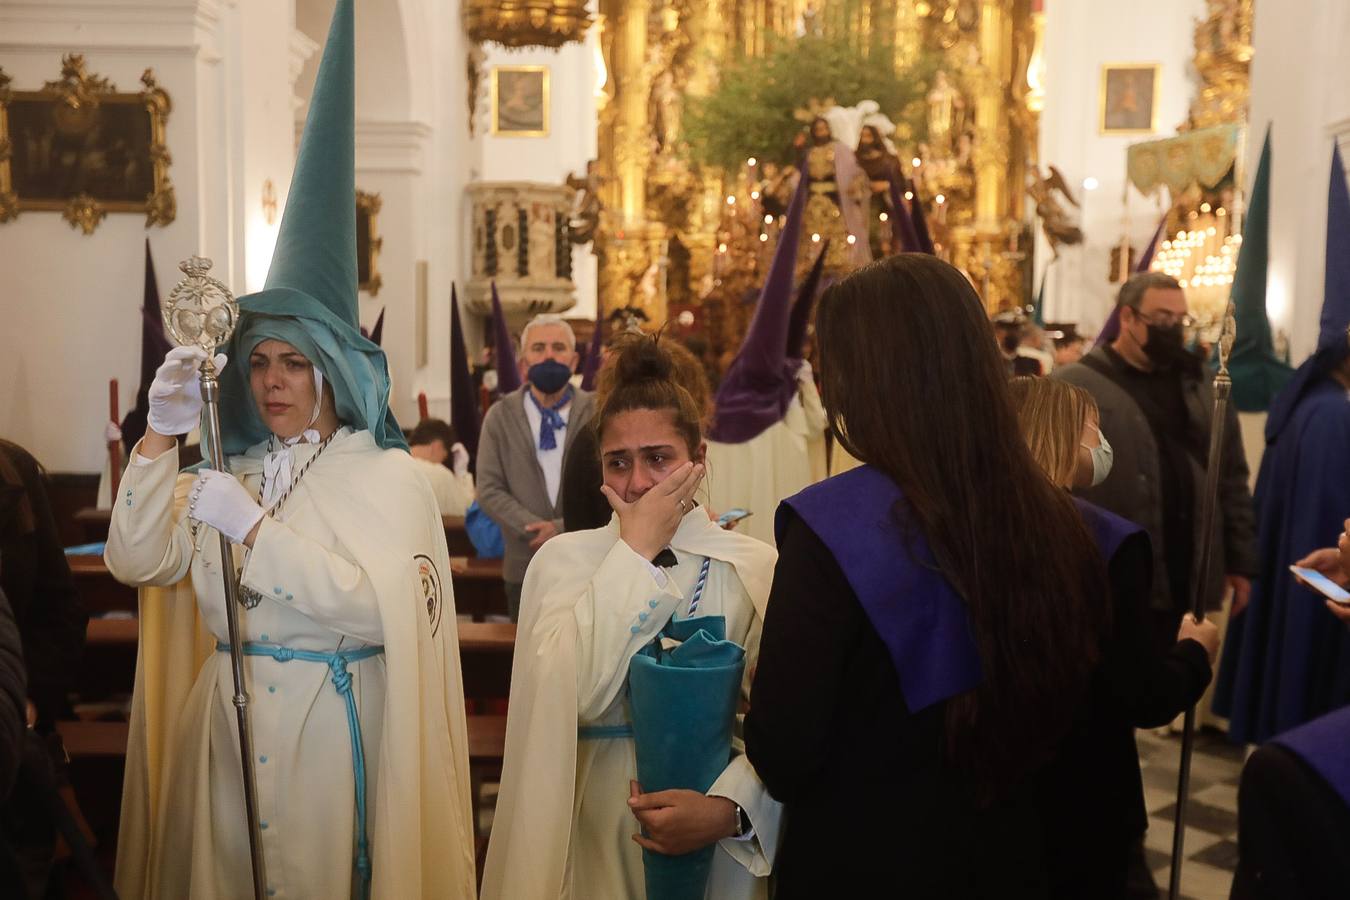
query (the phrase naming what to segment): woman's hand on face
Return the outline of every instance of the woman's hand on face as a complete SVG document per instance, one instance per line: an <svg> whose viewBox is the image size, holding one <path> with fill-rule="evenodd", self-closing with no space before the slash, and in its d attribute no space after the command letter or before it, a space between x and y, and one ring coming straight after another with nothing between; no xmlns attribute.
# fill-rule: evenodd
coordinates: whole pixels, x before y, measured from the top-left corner
<svg viewBox="0 0 1350 900"><path fill-rule="evenodd" d="M645 849L667 855L679 855L703 848L736 834L738 824L736 806L731 800L721 797L712 797L690 790L670 790L644 794L636 781L630 781L629 808L645 832L633 835L633 840Z"/></svg>
<svg viewBox="0 0 1350 900"><path fill-rule="evenodd" d="M693 497L704 475L704 465L686 462L668 477L631 503L625 502L609 485L602 486L602 491L620 519L620 536L633 550L645 559L650 560L668 546L683 517L693 506Z"/></svg>

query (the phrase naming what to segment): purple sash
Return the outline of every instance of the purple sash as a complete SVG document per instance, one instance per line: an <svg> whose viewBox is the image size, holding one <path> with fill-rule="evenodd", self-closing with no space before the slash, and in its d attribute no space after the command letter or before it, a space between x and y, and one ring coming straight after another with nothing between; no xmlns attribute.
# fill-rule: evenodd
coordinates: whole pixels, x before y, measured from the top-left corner
<svg viewBox="0 0 1350 900"><path fill-rule="evenodd" d="M893 513L903 494L887 475L866 465L818 483L783 501L774 523L780 542L787 519L784 507L790 507L824 543L837 562L891 656L908 710L915 712L976 687L983 676L977 643L970 629L966 607L937 566L924 537L916 531L905 535ZM1105 558L1109 560L1130 535L1143 531L1135 524L1083 501L1075 502Z"/></svg>
<svg viewBox="0 0 1350 900"><path fill-rule="evenodd" d="M1345 707L1271 738L1272 742L1281 745L1301 758L1329 784L1346 804L1350 806L1350 707Z"/></svg>
<svg viewBox="0 0 1350 900"><path fill-rule="evenodd" d="M1104 560L1109 564L1125 540L1135 534L1144 533L1142 527L1109 511L1076 497L1074 502L1097 545Z"/></svg>
<svg viewBox="0 0 1350 900"><path fill-rule="evenodd" d="M911 713L976 687L982 678L981 663L964 605L935 564L926 540L919 534L904 535L892 512L902 493L885 474L867 465L818 483L783 501L775 519L779 540L787 520L784 507L790 507L824 543L839 564L874 628L885 643L897 672L900 690Z"/></svg>

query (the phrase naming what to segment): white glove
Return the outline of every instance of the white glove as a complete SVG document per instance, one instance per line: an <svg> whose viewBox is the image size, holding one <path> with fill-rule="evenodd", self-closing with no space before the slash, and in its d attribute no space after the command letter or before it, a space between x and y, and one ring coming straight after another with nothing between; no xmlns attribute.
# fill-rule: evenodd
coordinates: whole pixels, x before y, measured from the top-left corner
<svg viewBox="0 0 1350 900"><path fill-rule="evenodd" d="M469 455L467 450L461 442L455 442L450 449L450 455L452 463L451 467L454 474L458 477L462 477L468 472L469 460Z"/></svg>
<svg viewBox="0 0 1350 900"><path fill-rule="evenodd" d="M200 365L206 358L205 352L197 347L177 347L170 350L158 370L148 392L148 426L160 435L171 436L187 433L199 425L202 405L198 372ZM214 361L218 371L224 368L227 361L225 354L218 354Z"/></svg>
<svg viewBox="0 0 1350 900"><path fill-rule="evenodd" d="M210 469L202 469L198 474L189 492L189 516L193 519L214 528L235 543L242 543L265 513L240 482L231 474Z"/></svg>
<svg viewBox="0 0 1350 900"><path fill-rule="evenodd" d="M122 432L118 424L110 420L105 426L105 443L121 442L123 438Z"/></svg>
<svg viewBox="0 0 1350 900"><path fill-rule="evenodd" d="M800 362L799 367L796 373L796 379L798 383L813 382L813 372L812 367L809 361L802 359Z"/></svg>

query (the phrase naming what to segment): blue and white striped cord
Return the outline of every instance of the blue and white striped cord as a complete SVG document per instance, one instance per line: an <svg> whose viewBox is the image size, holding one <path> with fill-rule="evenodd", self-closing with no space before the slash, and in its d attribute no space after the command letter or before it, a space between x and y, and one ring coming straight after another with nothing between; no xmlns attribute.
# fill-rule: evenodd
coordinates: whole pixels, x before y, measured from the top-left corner
<svg viewBox="0 0 1350 900"><path fill-rule="evenodd" d="M711 558L705 557L701 567L699 576L690 605L687 615L688 618L693 618L704 591L706 584L710 568Z"/></svg>

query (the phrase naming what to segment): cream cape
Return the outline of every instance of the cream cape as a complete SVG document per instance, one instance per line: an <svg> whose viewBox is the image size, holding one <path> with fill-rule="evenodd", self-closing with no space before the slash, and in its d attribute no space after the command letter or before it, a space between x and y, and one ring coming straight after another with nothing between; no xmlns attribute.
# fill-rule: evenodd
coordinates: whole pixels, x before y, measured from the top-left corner
<svg viewBox="0 0 1350 900"><path fill-rule="evenodd" d="M634 635L633 649L652 638L682 599L673 578L665 589L656 588L645 562L620 542L617 517L606 528L563 534L547 542L531 562L525 578L514 661L503 775L483 880L483 900L553 900L584 895L572 892L569 848L577 812L577 789L585 789L588 773L581 771L577 737L580 707L598 702L593 698L580 698L578 649L607 614L626 616L617 626L627 633L629 616L622 609L596 608L593 622L587 622L580 605L593 580L618 569L634 574L635 606L646 610L645 597L654 597L650 616ZM754 846L721 841L708 896L720 899L751 895L738 889L748 883L756 883L762 896L777 847L781 807L768 796L743 755L736 758L708 793L733 798L749 815L758 835ZM709 591L717 581L749 599L757 626L763 619L776 553L769 545L714 526L700 507L687 514L671 542L672 550L729 564L729 570L710 572ZM718 866L733 878L737 891L718 890ZM626 673L626 659L615 661ZM753 660L747 659L747 683ZM626 833L637 831L635 820Z"/></svg>
<svg viewBox="0 0 1350 900"><path fill-rule="evenodd" d="M330 527L342 552L328 552L348 569L354 565L373 592L384 654L385 695L380 723L377 771L369 772L373 898L473 898L474 867L465 724L455 614L443 528L432 498L403 450L380 451L367 431L338 437L303 477L306 498ZM213 876L213 793L209 778L213 705L220 687L207 683L185 688L200 675L216 680L201 662L215 656L213 641L181 604L193 595L184 575L191 564L216 559L214 553L195 554L180 510L187 478L179 479L178 513L157 515L144 508L166 505L167 484L158 486L157 460L146 467L129 467L127 485L140 509L141 526L170 523L168 534L138 534L130 513L117 504L106 557L113 573L127 582L173 584L169 591L145 590L119 850L117 886L123 898L162 896L157 883L169 868L190 881L192 899L250 895L247 871L225 892ZM246 584L262 570L285 567L285 560L268 560L264 543L270 539L279 547L294 539L286 527L267 520L243 575ZM232 472L256 487L264 447L230 459ZM184 805L192 810L189 860L165 850L185 844L168 823L182 820ZM161 564L134 562L147 538L168 545ZM197 546L215 549L215 534L203 527ZM350 868L350 856L326 864ZM261 685L250 683L250 692L256 699ZM222 617L213 606L204 619Z"/></svg>
<svg viewBox="0 0 1350 900"><path fill-rule="evenodd" d="M782 420L748 441L736 445L708 441L708 472L706 480L710 507L719 514L740 507L754 514L737 526L736 531L770 544L775 542L773 523L778 504L823 477L823 437L826 425L824 411L814 384L799 387ZM820 441L817 459L813 460L812 441Z"/></svg>

